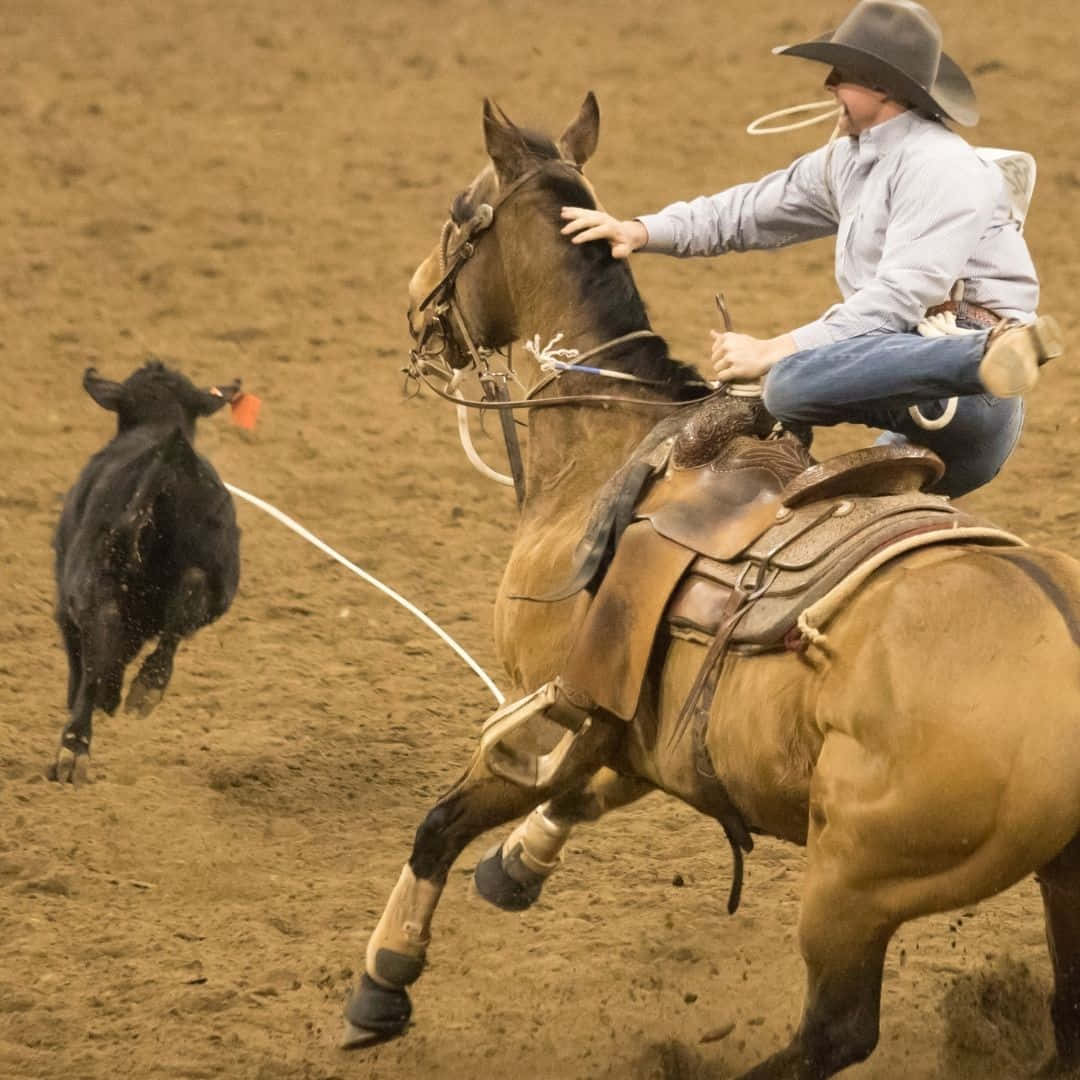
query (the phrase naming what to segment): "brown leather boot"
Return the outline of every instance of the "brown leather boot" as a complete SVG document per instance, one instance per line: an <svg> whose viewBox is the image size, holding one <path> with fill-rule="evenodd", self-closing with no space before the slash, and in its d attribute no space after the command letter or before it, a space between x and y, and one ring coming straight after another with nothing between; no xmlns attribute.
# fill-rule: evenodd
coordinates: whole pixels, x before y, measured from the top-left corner
<svg viewBox="0 0 1080 1080"><path fill-rule="evenodd" d="M979 369L980 380L988 392L999 398L1019 396L1030 391L1037 382L1040 366L1064 353L1063 335L1057 322L1052 316L1040 316L1029 325L1005 321L991 331Z"/></svg>

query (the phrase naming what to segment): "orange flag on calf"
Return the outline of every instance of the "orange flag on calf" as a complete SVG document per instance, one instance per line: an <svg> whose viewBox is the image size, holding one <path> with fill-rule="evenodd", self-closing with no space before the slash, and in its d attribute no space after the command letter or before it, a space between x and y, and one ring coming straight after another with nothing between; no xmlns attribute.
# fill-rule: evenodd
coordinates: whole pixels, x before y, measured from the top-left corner
<svg viewBox="0 0 1080 1080"><path fill-rule="evenodd" d="M254 428L261 406L261 399L252 393L237 393L230 402L230 417L232 422L237 425L249 430Z"/></svg>

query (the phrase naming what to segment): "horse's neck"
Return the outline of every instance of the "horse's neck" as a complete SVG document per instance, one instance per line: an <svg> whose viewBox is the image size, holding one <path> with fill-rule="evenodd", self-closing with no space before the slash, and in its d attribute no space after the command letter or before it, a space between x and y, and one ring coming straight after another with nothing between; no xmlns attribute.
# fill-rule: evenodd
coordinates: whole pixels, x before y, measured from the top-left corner
<svg viewBox="0 0 1080 1080"><path fill-rule="evenodd" d="M561 237L554 239L560 250L543 250L552 240L547 231L532 235L529 251L504 251L510 300L518 337L543 349L550 346L552 359L574 359L561 350L575 350L578 356L637 331L650 330L645 310L627 266L610 262L602 269L565 270L567 241ZM569 405L535 411L530 418L526 468L528 497L524 511L551 515L583 506L586 512L594 496L663 414L662 409L613 404L609 407ZM575 374L556 379L543 396L566 394L565 384L573 387L572 394L641 396L643 388L618 380ZM525 374L532 386L545 375L534 356L522 361L533 368ZM599 354L586 365L607 368L616 354Z"/></svg>
<svg viewBox="0 0 1080 1080"><path fill-rule="evenodd" d="M586 515L600 489L627 459L632 451L663 414L663 410L634 407L570 406L537 411L531 419L526 462L526 483L528 495L523 514L549 520ZM606 392L619 395L619 383L612 383Z"/></svg>

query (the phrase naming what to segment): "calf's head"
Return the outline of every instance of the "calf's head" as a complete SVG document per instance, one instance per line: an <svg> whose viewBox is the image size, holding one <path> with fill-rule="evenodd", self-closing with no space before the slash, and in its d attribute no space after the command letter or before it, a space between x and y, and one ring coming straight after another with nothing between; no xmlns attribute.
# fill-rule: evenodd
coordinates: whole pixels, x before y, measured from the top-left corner
<svg viewBox="0 0 1080 1080"><path fill-rule="evenodd" d="M83 387L100 406L118 414L118 435L141 425L180 427L189 441L193 439L197 417L211 415L232 399L239 391L238 384L204 390L197 387L183 374L166 368L160 361L150 360L121 383L100 377L93 367L84 372Z"/></svg>

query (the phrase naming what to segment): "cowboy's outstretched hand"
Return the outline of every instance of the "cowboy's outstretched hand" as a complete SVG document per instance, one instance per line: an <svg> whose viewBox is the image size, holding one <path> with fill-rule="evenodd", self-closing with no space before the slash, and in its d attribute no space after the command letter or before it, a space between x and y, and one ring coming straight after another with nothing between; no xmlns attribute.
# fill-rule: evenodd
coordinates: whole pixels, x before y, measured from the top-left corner
<svg viewBox="0 0 1080 1080"><path fill-rule="evenodd" d="M798 350L794 340L787 334L770 339L760 339L747 335L731 332L710 331L712 339L710 358L715 378L722 382L737 381L747 381L761 378L780 360Z"/></svg>
<svg viewBox="0 0 1080 1080"><path fill-rule="evenodd" d="M568 222L561 230L563 235L572 236L572 243L579 244L595 240L606 240L610 243L612 255L616 258L625 258L648 241L648 232L643 224L636 220L621 221L602 210L577 207L562 207L561 217Z"/></svg>

